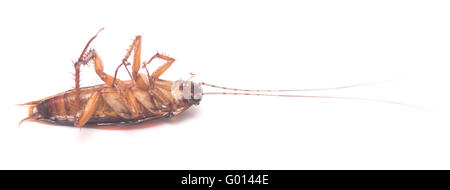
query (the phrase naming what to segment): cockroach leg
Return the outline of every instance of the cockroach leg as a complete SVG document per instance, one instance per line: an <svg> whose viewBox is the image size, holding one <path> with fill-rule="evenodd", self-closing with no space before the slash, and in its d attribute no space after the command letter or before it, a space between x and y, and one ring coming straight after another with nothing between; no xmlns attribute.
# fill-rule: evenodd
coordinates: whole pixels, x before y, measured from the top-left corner
<svg viewBox="0 0 450 190"><path fill-rule="evenodd" d="M90 55L90 51L87 55L85 53L87 50L90 44L104 28L101 28L87 43L80 56L78 60L74 65L75 71L75 94L76 92L75 101L75 110L79 111L80 97L80 65L83 64L87 64L88 62L91 58L85 58L88 57ZM75 112L74 118L75 120L77 119L77 115Z"/></svg>
<svg viewBox="0 0 450 190"><path fill-rule="evenodd" d="M133 61L132 70L133 79L137 87L144 90L148 89L149 85L144 81L144 78L137 72L140 70L141 60L141 36L137 36L135 41Z"/></svg>
<svg viewBox="0 0 450 190"><path fill-rule="evenodd" d="M126 69L130 77L133 81L136 81L138 71L139 71L140 62L141 50L141 36L136 36L129 48L126 54L122 60L122 62L117 68L115 72L114 79L113 81L115 82L116 81L118 69L123 65ZM133 65L132 68L132 75L126 66L129 65L128 59L131 54L132 51L134 51Z"/></svg>
<svg viewBox="0 0 450 190"><path fill-rule="evenodd" d="M140 68L141 56L141 36L136 36L134 48L134 54L133 59L132 72L133 80L135 80L136 81L138 77L138 72Z"/></svg>
<svg viewBox="0 0 450 190"><path fill-rule="evenodd" d="M125 97L128 102L126 105L127 105L129 110L132 114L133 118L138 116L138 104L136 99L132 92L123 82L116 78L116 82L117 86L116 86ZM96 55L94 60L95 66L95 70L97 74L107 85L114 86L114 78L110 75L104 73L103 68L103 64L99 56L97 55Z"/></svg>
<svg viewBox="0 0 450 190"><path fill-rule="evenodd" d="M136 99L131 90L127 88L127 87L123 82L118 79L114 83L114 78L110 75L104 73L104 69L102 61L100 57L95 50L90 50L85 56L81 57L79 61L75 64L76 74L76 90L80 88L79 85L79 79L80 65L86 65L89 61L94 60L94 67L97 74L107 85L117 87L121 93L125 98L127 102L128 109L131 113L133 118L138 116L138 104ZM76 91L77 95L75 105L76 110L80 110L79 105L79 92ZM81 120L76 113L74 119L77 120ZM83 122L79 122L78 126L83 126L79 123Z"/></svg>
<svg viewBox="0 0 450 190"><path fill-rule="evenodd" d="M159 76L163 74L172 64L172 63L176 60L172 58L168 56L167 56L157 53L155 56L159 58L168 61L154 71L150 77L155 79L160 77Z"/></svg>
<svg viewBox="0 0 450 190"><path fill-rule="evenodd" d="M89 45L92 41L97 35L98 33L93 37L92 37L85 47L80 57L76 63L74 64L75 72L75 94L76 94L75 98L75 102L74 107L75 105L75 110L79 111L80 97L80 69L81 65L87 65L89 61L93 59L95 56L95 52L94 50L90 50L86 55L85 52ZM74 119L77 120L77 115L75 112ZM101 31L100 29L99 33Z"/></svg>
<svg viewBox="0 0 450 190"><path fill-rule="evenodd" d="M156 53L155 55L151 57L148 61L143 64L142 68L144 68L146 72L147 76L148 83L147 88L153 89L154 87L154 82L151 78L147 67L146 67L155 57L156 59Z"/></svg>
<svg viewBox="0 0 450 190"><path fill-rule="evenodd" d="M103 63L101 59L94 49L92 49L83 57L76 63L75 64L76 73L79 73L80 69L80 65L86 65L89 61L93 60L94 61L94 65L95 71L97 74L105 83L106 84L110 86L113 86L114 82L114 78L111 76L105 73L104 72ZM127 88L120 82L122 81L118 80L119 87L121 90ZM78 85L79 85L79 81L76 81Z"/></svg>
<svg viewBox="0 0 450 190"><path fill-rule="evenodd" d="M126 66L130 64L127 62L121 62L123 63L119 64L120 65L116 68L113 81L113 83L114 87L117 83L116 82L118 70L119 70L121 66L124 66L131 79L132 79L132 76L129 70Z"/></svg>
<svg viewBox="0 0 450 190"><path fill-rule="evenodd" d="M176 60L170 57L157 53L149 60L143 66L146 70L147 71L147 75L149 75L148 69L147 69L146 65L150 63L153 59L158 58L168 61L156 69L152 74L153 75L148 76L149 84L150 84L150 88L154 89L154 80L156 79L166 71L172 64L172 63Z"/></svg>
<svg viewBox="0 0 450 190"><path fill-rule="evenodd" d="M91 96L88 100L85 107L84 108L80 113L79 118L77 117L78 119L74 121L75 126L80 127L86 124L86 123L92 116L95 112L97 108L100 98L101 98L99 90L93 94Z"/></svg>

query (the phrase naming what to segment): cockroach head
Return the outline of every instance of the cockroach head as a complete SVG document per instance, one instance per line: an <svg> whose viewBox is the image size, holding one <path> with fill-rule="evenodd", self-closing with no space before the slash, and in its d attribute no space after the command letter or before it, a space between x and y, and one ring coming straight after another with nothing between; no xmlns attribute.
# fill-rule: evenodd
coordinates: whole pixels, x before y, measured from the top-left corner
<svg viewBox="0 0 450 190"><path fill-rule="evenodd" d="M172 93L176 100L185 100L192 104L198 105L200 102L203 94L202 89L200 84L191 81L177 80L179 81L175 81L172 87Z"/></svg>

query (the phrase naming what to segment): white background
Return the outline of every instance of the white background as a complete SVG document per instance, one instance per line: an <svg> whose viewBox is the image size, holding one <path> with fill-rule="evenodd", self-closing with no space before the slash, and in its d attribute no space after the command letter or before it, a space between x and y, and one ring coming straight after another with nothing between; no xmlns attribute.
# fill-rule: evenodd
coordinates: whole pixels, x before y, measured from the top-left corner
<svg viewBox="0 0 450 190"><path fill-rule="evenodd" d="M450 3L445 1L185 1L103 1L4 1L0 2L1 110L0 137L0 169L450 169L449 75L450 51ZM104 61L105 71L112 74L135 35L143 34L143 61L159 51L174 57L177 61L161 78L173 80L189 78L189 71L198 75L193 80L239 88L268 89L317 88L396 79L392 82L343 90L311 92L301 94L331 95L385 99L426 107L431 111L390 104L352 100L234 96L205 96L200 105L173 119L167 119L127 128L78 128L27 122L18 127L18 122L27 115L27 109L16 104L36 100L73 88L73 62L77 59L87 41L100 27L106 27L92 44ZM83 86L101 83L91 67L83 67ZM121 79L127 79L127 74L121 73Z"/></svg>

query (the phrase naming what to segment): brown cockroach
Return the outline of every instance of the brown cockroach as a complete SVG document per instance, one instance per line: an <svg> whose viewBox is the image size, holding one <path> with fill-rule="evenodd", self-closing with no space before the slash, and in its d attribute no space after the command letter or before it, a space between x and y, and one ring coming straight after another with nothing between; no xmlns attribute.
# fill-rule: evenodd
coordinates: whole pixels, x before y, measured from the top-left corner
<svg viewBox="0 0 450 190"><path fill-rule="evenodd" d="M90 44L102 29L88 41L79 58L74 64L75 72L75 88L62 93L39 100L21 104L30 106L28 116L19 123L28 120L42 120L58 124L71 125L81 127L87 124L101 125L135 123L166 117L176 116L194 105L199 105L203 95L221 94L226 95L246 95L292 97L349 99L375 101L409 106L420 108L412 105L389 101L373 99L331 96L282 95L274 94L268 92L284 92L340 89L372 84L370 83L328 88L292 90L255 90L228 88L202 82L198 83L187 80L168 81L159 78L172 64L175 60L168 56L157 53L147 61L142 63L142 68L146 70L145 74L137 72L141 69L141 36L136 36L129 48L122 62L117 68L114 77L103 72L103 64L99 56L94 49L87 51ZM88 87L80 87L80 65L87 65L90 61L94 63L95 72L105 83ZM165 63L150 74L146 66L155 58L164 59ZM124 81L116 78L118 70L121 66L125 67L132 80ZM235 92L203 92L201 86L206 86ZM134 54L131 73L127 67L132 64L127 61L133 51Z"/></svg>

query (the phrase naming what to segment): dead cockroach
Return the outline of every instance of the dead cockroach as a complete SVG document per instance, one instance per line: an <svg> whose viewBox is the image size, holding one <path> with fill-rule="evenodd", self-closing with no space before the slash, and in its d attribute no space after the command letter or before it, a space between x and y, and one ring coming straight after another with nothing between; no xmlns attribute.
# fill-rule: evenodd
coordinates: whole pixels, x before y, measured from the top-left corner
<svg viewBox="0 0 450 190"><path fill-rule="evenodd" d="M175 60L168 56L157 53L142 65L146 72L145 74L137 72L141 69L141 36L136 36L120 65L116 69L114 77L103 72L103 64L99 56L94 49L88 50L90 44L102 29L88 41L79 58L74 64L75 72L75 88L71 90L36 101L20 104L29 106L29 115L19 123L28 120L41 120L61 124L72 125L80 127L86 124L93 124L97 125L135 123L166 117L172 117L178 115L193 105L199 105L203 95L221 94L226 95L246 95L292 97L325 98L353 99L375 101L412 106L407 104L383 100L332 96L277 95L267 93L272 92L306 91L338 89L366 85L371 83L329 88L293 90L255 90L228 88L202 82L196 83L189 80L180 80L174 81L164 80L159 78L172 64ZM80 88L80 65L87 65L90 61L94 63L95 71L105 84ZM146 66L155 58L164 59L165 63L150 74ZM132 80L123 81L116 78L118 70L121 66L125 67ZM203 92L201 86L207 86L235 92ZM127 61L132 52L134 53L131 73L126 66L132 64Z"/></svg>

